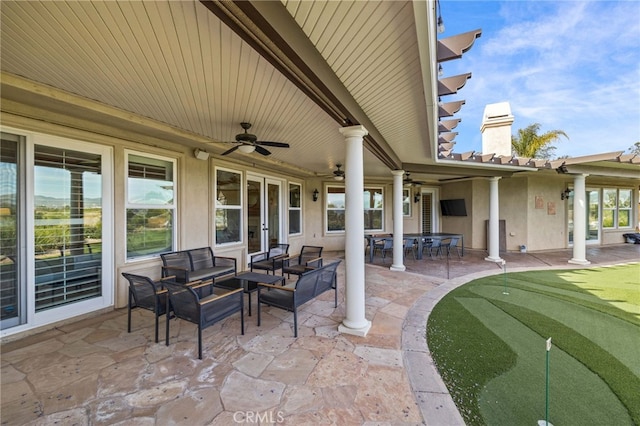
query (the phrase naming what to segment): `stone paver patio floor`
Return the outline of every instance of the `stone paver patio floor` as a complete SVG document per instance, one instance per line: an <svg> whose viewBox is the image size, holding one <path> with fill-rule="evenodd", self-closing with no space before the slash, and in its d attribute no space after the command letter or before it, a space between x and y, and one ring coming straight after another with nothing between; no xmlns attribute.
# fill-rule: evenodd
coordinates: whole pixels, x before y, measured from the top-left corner
<svg viewBox="0 0 640 426"><path fill-rule="evenodd" d="M9 425L70 424L86 425L143 424L227 425L234 424L336 424L340 425L381 424L461 424L461 420L431 362L424 338L426 319L433 305L450 289L475 277L500 272L499 268L483 260L485 253L468 251L463 259L452 258L446 271L445 260L406 260L407 272L392 272L377 262L366 267L366 318L372 321L372 328L365 338L337 333L337 327L344 317L344 261L339 268L339 306L334 310L332 293L326 293L302 307L299 313L299 338L293 338L293 315L285 311L263 307L262 326L256 326L256 309L251 317L245 316L245 335L240 335L240 320L237 314L203 331L203 360L197 360L197 331L195 325L172 319L170 346L164 346L164 317L161 318L161 342L154 343L153 313L143 310L133 310L132 333L127 333L127 309L121 309L2 344L1 367L1 423ZM567 267L567 251L538 255L504 255L512 268ZM593 265L639 260L640 246L622 245L587 253L589 259L603 259Z"/></svg>

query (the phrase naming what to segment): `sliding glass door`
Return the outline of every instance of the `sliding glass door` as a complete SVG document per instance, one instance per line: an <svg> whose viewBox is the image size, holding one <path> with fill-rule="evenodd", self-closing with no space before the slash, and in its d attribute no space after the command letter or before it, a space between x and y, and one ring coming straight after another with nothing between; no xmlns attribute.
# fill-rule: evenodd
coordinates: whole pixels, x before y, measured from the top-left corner
<svg viewBox="0 0 640 426"><path fill-rule="evenodd" d="M0 298L0 319L3 329L15 326L26 321L25 297L24 276L24 255L19 248L23 246L24 234L20 228L25 211L22 198L19 190L23 183L20 178L22 174L19 168L19 159L23 154L23 140L20 136L2 132L0 143Z"/></svg>
<svg viewBox="0 0 640 426"><path fill-rule="evenodd" d="M111 184L112 153L110 148L46 135L13 133L4 131L0 151L0 195L2 202L0 209L0 257L2 330L27 328L71 317L105 307L113 304L112 265L112 214L110 198Z"/></svg>

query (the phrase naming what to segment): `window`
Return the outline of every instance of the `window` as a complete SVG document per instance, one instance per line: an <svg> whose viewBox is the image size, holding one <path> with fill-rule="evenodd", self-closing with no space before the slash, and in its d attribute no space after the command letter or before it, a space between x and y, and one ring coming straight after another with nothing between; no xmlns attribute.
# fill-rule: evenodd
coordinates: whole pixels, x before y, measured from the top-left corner
<svg viewBox="0 0 640 426"><path fill-rule="evenodd" d="M141 258L154 256L164 252L169 252L175 250L175 241L174 234L176 213L175 190L175 161L150 155L140 155L129 153L127 157L126 213L127 247L127 259Z"/></svg>
<svg viewBox="0 0 640 426"><path fill-rule="evenodd" d="M216 245L231 243L240 242L241 238L242 220L241 222L242 210L241 202L242 198L242 175L238 172L220 169L216 169L216 175L215 192L216 196L215 207L215 221Z"/></svg>
<svg viewBox="0 0 640 426"><path fill-rule="evenodd" d="M291 183L289 185L289 234L292 235L301 234L302 230L301 226L302 222L301 197L301 184Z"/></svg>
<svg viewBox="0 0 640 426"><path fill-rule="evenodd" d="M370 231L379 231L383 230L383 199L382 188L370 188L364 187L364 200L365 230Z"/></svg>
<svg viewBox="0 0 640 426"><path fill-rule="evenodd" d="M345 230L345 191L344 187L328 186L326 189L326 232L341 232ZM383 229L383 197L382 188L369 187L365 187L363 196L364 224L365 230L370 231L378 231Z"/></svg>
<svg viewBox="0 0 640 426"><path fill-rule="evenodd" d="M402 189L403 216L411 216L411 198L410 189Z"/></svg>
<svg viewBox="0 0 640 426"><path fill-rule="evenodd" d="M327 187L326 206L326 214L327 232L345 231L345 187L338 187L330 186Z"/></svg>
<svg viewBox="0 0 640 426"><path fill-rule="evenodd" d="M55 308L67 304L102 296L101 258L102 244L102 188L101 155L44 145L34 145L34 247L35 269L35 308L36 312Z"/></svg>
<svg viewBox="0 0 640 426"><path fill-rule="evenodd" d="M631 226L631 189L603 189L603 221L602 223L604 228L625 228Z"/></svg>

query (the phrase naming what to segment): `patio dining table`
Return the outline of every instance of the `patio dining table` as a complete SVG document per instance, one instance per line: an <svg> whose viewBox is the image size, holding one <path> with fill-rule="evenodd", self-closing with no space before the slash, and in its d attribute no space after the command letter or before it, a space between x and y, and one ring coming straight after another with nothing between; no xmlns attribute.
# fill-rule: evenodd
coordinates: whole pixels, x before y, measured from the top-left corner
<svg viewBox="0 0 640 426"><path fill-rule="evenodd" d="M464 256L464 238L463 234L449 233L439 233L425 232L423 233L413 233L403 234L403 238L415 238L417 242L417 249L416 258L417 260L422 259L422 253L425 241L429 239L433 240L437 239L441 240L450 239L456 237L460 239L461 256ZM393 237L388 235L383 236L365 235L368 241L369 251L369 263L373 262L375 244L387 240L393 240Z"/></svg>

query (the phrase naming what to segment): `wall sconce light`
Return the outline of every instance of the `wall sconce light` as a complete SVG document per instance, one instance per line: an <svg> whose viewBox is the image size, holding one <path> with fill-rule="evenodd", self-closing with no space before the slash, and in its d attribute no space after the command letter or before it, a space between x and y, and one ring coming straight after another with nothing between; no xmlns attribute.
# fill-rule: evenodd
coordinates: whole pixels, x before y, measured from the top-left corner
<svg viewBox="0 0 640 426"><path fill-rule="evenodd" d="M568 199L570 194L571 194L572 190L568 188L566 188L561 194L561 200L563 200Z"/></svg>
<svg viewBox="0 0 640 426"><path fill-rule="evenodd" d="M414 203L418 203L420 200L420 193L415 193L414 198Z"/></svg>
<svg viewBox="0 0 640 426"><path fill-rule="evenodd" d="M313 202L316 202L318 199L319 193L317 189L314 189L313 193L312 194L312 198Z"/></svg>

